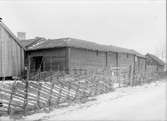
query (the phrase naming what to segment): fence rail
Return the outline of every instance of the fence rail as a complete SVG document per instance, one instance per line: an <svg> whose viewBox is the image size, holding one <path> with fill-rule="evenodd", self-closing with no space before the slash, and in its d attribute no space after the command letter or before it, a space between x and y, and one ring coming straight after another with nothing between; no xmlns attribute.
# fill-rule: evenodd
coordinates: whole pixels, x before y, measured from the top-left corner
<svg viewBox="0 0 167 121"><path fill-rule="evenodd" d="M68 74L64 72L47 72L39 73L30 80L22 80L18 81L16 80L11 83L5 83L1 82L0 89L0 101L2 105L0 108L0 115L24 114L31 113L38 110L42 108L46 108L50 111L55 107L59 107L66 104L67 105L74 102L81 102L89 97L109 92L115 90L113 89L125 86L133 86L151 81L158 78L160 74L158 73L143 72L141 73L135 73L131 67L125 68L116 68L116 67L109 70L107 69L100 71L93 72L80 69L75 69L72 73Z"/></svg>

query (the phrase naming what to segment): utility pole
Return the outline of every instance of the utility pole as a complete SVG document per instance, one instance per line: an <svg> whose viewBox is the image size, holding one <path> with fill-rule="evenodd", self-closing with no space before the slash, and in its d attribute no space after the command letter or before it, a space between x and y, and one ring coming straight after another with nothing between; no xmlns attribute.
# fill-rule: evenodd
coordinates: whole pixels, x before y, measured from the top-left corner
<svg viewBox="0 0 167 121"><path fill-rule="evenodd" d="M166 63L165 61L166 73L167 71L167 33L166 36L166 47L165 51L166 55ZM166 26L167 28L167 23Z"/></svg>
<svg viewBox="0 0 167 121"><path fill-rule="evenodd" d="M166 70L165 70L167 74L167 33L166 35L166 51L165 49L166 55L166 60L165 64ZM167 20L166 23L166 30L165 28L166 32L165 33L167 32ZM167 1L165 6L166 8L166 12L167 10ZM166 17L166 21L167 19L167 15L165 13Z"/></svg>

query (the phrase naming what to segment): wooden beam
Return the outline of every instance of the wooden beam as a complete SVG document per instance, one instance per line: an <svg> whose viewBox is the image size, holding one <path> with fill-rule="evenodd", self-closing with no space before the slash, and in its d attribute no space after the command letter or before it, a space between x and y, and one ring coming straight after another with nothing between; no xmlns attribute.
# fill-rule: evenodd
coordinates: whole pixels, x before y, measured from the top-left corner
<svg viewBox="0 0 167 121"><path fill-rule="evenodd" d="M118 53L116 51L116 67L118 67Z"/></svg>
<svg viewBox="0 0 167 121"><path fill-rule="evenodd" d="M23 67L23 57L21 56L23 56L22 52L22 48L20 48L20 70L22 71L20 71L22 75Z"/></svg>
<svg viewBox="0 0 167 121"><path fill-rule="evenodd" d="M106 57L105 60L106 58L106 68L108 65L108 52L105 53Z"/></svg>
<svg viewBox="0 0 167 121"><path fill-rule="evenodd" d="M118 53L116 51L116 67L120 66L118 64ZM116 72L117 74L117 83L119 79L118 75L119 77L118 72L118 68Z"/></svg>
<svg viewBox="0 0 167 121"><path fill-rule="evenodd" d="M136 71L136 61L135 63L136 59L136 56L134 54L134 67L133 65L134 69L134 74Z"/></svg>
<svg viewBox="0 0 167 121"><path fill-rule="evenodd" d="M27 74L27 80L29 80L30 76L31 63L31 58L28 52L27 57L28 57L28 61Z"/></svg>
<svg viewBox="0 0 167 121"><path fill-rule="evenodd" d="M67 47L65 53L65 70L68 74L70 70L71 69L70 66L70 54L71 48Z"/></svg>

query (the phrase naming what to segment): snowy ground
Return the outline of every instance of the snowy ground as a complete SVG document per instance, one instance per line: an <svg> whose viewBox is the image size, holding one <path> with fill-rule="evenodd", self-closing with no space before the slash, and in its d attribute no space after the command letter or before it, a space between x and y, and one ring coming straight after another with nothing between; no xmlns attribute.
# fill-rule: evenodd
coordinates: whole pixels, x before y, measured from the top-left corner
<svg viewBox="0 0 167 121"><path fill-rule="evenodd" d="M164 81L159 81L149 84L145 84L141 86L132 87L120 88L115 90L117 91L106 94L100 95L96 97L94 97L96 100L88 102L84 104L77 104L65 108L57 109L49 113L39 113L24 117L23 119L20 119L20 121L31 121L36 120L45 121L66 120L157 120L167 120L166 89L166 80L162 80ZM10 120L9 119L8 117L1 117L0 121Z"/></svg>

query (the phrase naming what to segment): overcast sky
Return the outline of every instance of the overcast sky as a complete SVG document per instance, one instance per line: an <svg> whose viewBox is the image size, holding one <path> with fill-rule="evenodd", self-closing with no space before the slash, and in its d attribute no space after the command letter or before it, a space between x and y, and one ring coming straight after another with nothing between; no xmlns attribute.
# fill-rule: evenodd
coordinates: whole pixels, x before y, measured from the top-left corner
<svg viewBox="0 0 167 121"><path fill-rule="evenodd" d="M96 43L109 44L127 48L134 49L143 54L146 54L147 52L155 54L160 57L165 54L165 36L166 32L165 29L166 25L165 6L165 0L86 0L55 0L54 2L51 0L38 0L34 1L30 0L16 0L18 1L10 0L0 0L0 15L3 19L3 21L15 34L19 31L26 32L27 38L33 38L37 36L48 38L56 38L69 37L81 39L96 42Z"/></svg>

